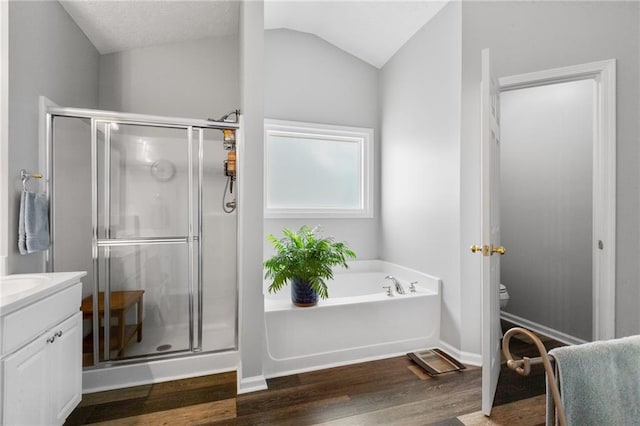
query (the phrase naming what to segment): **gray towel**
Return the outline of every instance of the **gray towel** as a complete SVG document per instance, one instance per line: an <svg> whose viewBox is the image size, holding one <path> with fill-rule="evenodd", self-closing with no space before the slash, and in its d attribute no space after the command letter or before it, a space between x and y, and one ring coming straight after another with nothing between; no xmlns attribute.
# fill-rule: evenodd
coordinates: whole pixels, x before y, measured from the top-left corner
<svg viewBox="0 0 640 426"><path fill-rule="evenodd" d="M640 425L640 335L613 340L595 342L579 345L556 348L549 352L556 358L558 370L562 400L568 425Z"/></svg>
<svg viewBox="0 0 640 426"><path fill-rule="evenodd" d="M23 191L21 195L20 211L19 215L18 246L20 253L24 254L47 250L50 244L48 208L48 200L45 194L37 194L33 192Z"/></svg>
<svg viewBox="0 0 640 426"><path fill-rule="evenodd" d="M26 240L25 223L24 219L25 213L26 195L27 191L22 191L21 195L19 215L18 238L18 248L21 255L27 254Z"/></svg>

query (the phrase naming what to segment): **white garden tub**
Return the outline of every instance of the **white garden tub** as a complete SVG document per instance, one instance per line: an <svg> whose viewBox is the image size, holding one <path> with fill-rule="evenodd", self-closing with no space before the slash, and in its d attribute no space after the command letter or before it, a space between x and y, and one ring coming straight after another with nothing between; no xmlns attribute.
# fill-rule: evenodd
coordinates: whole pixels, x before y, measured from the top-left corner
<svg viewBox="0 0 640 426"><path fill-rule="evenodd" d="M421 349L437 347L440 341L441 280L435 277L383 261L350 261L350 268L336 271L334 280L329 283L329 299L320 300L317 306L304 308L292 305L288 286L276 295L265 293L266 358L263 365L266 377L273 377L369 360L394 356ZM383 286L394 284L385 278L388 274L398 278L407 295L394 294L388 297ZM409 292L409 283L418 281L415 292Z"/></svg>

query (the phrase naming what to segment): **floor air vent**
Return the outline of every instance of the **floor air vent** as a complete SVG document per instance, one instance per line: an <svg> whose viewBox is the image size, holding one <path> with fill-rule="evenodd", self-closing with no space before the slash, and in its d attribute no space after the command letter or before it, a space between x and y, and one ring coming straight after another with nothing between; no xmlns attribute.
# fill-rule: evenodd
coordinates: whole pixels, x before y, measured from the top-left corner
<svg viewBox="0 0 640 426"><path fill-rule="evenodd" d="M418 351L409 353L406 355L410 358L428 374L432 376L449 372L462 370L466 368L463 364L444 352L438 349L432 349L430 350Z"/></svg>

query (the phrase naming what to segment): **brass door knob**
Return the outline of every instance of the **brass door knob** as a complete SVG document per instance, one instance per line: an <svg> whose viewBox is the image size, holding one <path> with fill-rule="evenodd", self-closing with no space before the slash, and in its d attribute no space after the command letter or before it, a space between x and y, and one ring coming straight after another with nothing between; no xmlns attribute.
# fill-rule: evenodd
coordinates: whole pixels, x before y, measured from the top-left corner
<svg viewBox="0 0 640 426"><path fill-rule="evenodd" d="M474 253L480 253L484 256L489 256L489 247L488 245L480 246L476 245L472 245L471 248L471 252Z"/></svg>
<svg viewBox="0 0 640 426"><path fill-rule="evenodd" d="M494 247L493 245L491 249L492 254L495 253L502 255L503 255L506 253L506 249L502 246Z"/></svg>

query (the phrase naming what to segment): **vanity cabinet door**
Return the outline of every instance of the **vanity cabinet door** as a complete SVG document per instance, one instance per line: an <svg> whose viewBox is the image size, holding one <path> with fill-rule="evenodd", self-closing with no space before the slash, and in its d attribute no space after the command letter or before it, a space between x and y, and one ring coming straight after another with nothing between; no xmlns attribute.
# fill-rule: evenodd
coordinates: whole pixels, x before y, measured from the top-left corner
<svg viewBox="0 0 640 426"><path fill-rule="evenodd" d="M56 336L56 340L48 346L49 372L51 379L50 387L53 392L51 396L52 412L56 424L62 424L81 400L82 394L82 338L81 333L82 313L79 312L62 323L57 327L55 327L48 333Z"/></svg>
<svg viewBox="0 0 640 426"><path fill-rule="evenodd" d="M64 321L50 329L31 343L3 360L4 376L3 417L1 425L62 425L68 416L81 400L82 384L82 342L81 329L82 313L78 312Z"/></svg>
<svg viewBox="0 0 640 426"><path fill-rule="evenodd" d="M4 379L3 406L3 425L41 425L50 424L50 412L45 408L49 407L50 389L48 381L49 373L49 361L47 357L47 336L42 336L3 360Z"/></svg>

